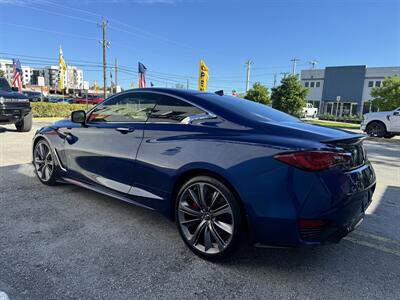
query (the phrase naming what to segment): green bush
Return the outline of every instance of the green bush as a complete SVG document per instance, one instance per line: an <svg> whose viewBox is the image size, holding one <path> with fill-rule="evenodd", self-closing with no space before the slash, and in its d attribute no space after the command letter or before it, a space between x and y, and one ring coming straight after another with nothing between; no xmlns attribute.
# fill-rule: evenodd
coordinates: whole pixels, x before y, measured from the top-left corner
<svg viewBox="0 0 400 300"><path fill-rule="evenodd" d="M335 121L348 123L359 124L362 122L362 118L356 115L351 115L339 117L336 118L336 116L331 114L323 114L318 117L320 120Z"/></svg>
<svg viewBox="0 0 400 300"><path fill-rule="evenodd" d="M35 102L31 103L33 113L33 117L40 118L47 118L54 117L67 118L70 116L72 111L77 110L86 110L87 107L86 104L79 104L57 103ZM89 105L88 108L90 109L93 105Z"/></svg>

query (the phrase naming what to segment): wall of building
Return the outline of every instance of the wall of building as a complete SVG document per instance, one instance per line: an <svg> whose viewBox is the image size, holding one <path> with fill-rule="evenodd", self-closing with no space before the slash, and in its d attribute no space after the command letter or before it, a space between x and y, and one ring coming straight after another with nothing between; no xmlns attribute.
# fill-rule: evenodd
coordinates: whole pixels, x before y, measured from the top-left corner
<svg viewBox="0 0 400 300"><path fill-rule="evenodd" d="M366 69L365 81L364 82L362 99L363 103L371 100L373 98L370 94L373 87L376 87L381 85L385 77L390 77L396 75L400 77L400 67L372 67Z"/></svg>
<svg viewBox="0 0 400 300"><path fill-rule="evenodd" d="M318 69L316 70L302 70L301 73L301 81L303 85L304 86L308 88L309 90L307 97L307 101L320 101L322 98L322 94L324 82L324 76L325 70L323 69Z"/></svg>

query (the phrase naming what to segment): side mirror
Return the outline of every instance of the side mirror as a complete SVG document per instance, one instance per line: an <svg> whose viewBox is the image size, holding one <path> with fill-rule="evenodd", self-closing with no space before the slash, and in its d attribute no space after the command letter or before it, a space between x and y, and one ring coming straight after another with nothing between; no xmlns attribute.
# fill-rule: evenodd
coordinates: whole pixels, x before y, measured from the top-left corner
<svg viewBox="0 0 400 300"><path fill-rule="evenodd" d="M73 111L71 114L71 121L75 123L84 124L86 121L86 112L83 110L76 110L78 111Z"/></svg>
<svg viewBox="0 0 400 300"><path fill-rule="evenodd" d="M18 87L12 87L12 89L11 87L12 91L19 92L19 91Z"/></svg>
<svg viewBox="0 0 400 300"><path fill-rule="evenodd" d="M396 111L392 114L395 116L399 116L400 115L400 111Z"/></svg>

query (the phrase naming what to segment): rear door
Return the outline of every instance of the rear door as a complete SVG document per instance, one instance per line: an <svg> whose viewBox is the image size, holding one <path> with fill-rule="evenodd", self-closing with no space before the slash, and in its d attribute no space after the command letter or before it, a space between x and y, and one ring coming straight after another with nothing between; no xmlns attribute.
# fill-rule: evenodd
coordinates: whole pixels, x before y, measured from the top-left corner
<svg viewBox="0 0 400 300"><path fill-rule="evenodd" d="M66 140L65 147L67 159L67 167L72 177L88 183L100 185L123 193L127 193L133 184L135 171L135 164L136 154L143 137L143 129L149 113L155 105L155 99L140 93L127 92L109 99L103 104L99 105L88 114L86 126L69 129Z"/></svg>

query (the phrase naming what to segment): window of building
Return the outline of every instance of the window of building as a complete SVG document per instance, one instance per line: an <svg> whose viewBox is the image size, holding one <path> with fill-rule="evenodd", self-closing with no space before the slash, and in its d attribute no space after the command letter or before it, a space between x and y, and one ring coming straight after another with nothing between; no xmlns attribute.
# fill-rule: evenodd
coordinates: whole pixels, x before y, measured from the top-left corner
<svg viewBox="0 0 400 300"><path fill-rule="evenodd" d="M165 95L161 95L147 122L157 122L178 123L187 117L195 115L205 113L202 110L184 101Z"/></svg>
<svg viewBox="0 0 400 300"><path fill-rule="evenodd" d="M373 81L369 81L368 83L368 87L373 87L374 82Z"/></svg>
<svg viewBox="0 0 400 300"><path fill-rule="evenodd" d="M316 87L320 87L320 82L316 82Z"/></svg>
<svg viewBox="0 0 400 300"><path fill-rule="evenodd" d="M381 81L376 81L375 83L375 87L380 87L381 85Z"/></svg>
<svg viewBox="0 0 400 300"><path fill-rule="evenodd" d="M307 82L309 81L305 82L305 87L309 87L309 82Z"/></svg>
<svg viewBox="0 0 400 300"><path fill-rule="evenodd" d="M315 84L315 82L311 82L310 85L311 88L314 88Z"/></svg>
<svg viewBox="0 0 400 300"><path fill-rule="evenodd" d="M147 118L154 107L155 106L158 95L154 94L136 93L127 93L114 97L113 97L97 107L92 112L89 117L89 122L104 122L106 123L111 122L115 123L122 122L146 122Z"/></svg>

